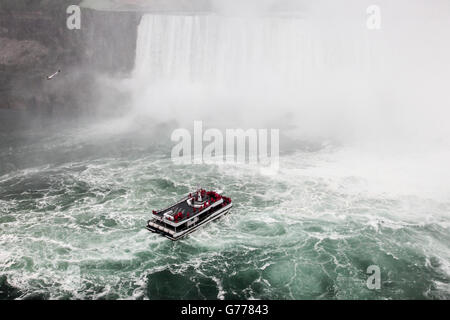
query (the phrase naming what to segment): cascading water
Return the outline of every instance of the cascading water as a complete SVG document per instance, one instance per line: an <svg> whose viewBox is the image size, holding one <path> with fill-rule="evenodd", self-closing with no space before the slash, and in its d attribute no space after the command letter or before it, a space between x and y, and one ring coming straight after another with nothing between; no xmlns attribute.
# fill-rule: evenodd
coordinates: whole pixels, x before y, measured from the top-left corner
<svg viewBox="0 0 450 320"><path fill-rule="evenodd" d="M297 125L302 123L309 128L312 122L338 122L350 112L356 102L340 101L363 98L367 100L370 73L374 65L379 64L368 41L367 30L359 28L353 29L351 25L341 30L330 30L298 15L272 15L260 17L240 17L211 14L193 15L160 15L148 14L143 17L139 26L135 67L133 75L135 106L139 114L147 112L160 121L173 119L173 114L177 114L176 120L186 125L197 119L209 120L209 125L221 126L226 121L228 126L239 125L267 126L274 121L286 121L287 116ZM211 116L210 109L223 111L219 120Z"/></svg>
<svg viewBox="0 0 450 320"><path fill-rule="evenodd" d="M133 92L134 108L129 114L145 121L128 123L122 119L77 129L58 128L46 136L32 132L17 132L0 141L0 162L17 166L1 170L0 182L0 297L40 298L259 299L333 299L450 298L450 272L449 237L448 151L422 148L415 154L405 154L401 148L416 141L411 134L400 144L392 143L407 126L403 124L389 131L387 124L399 111L376 85L390 78L378 78L389 51L375 45L366 30L350 27L343 32L294 16L237 17L213 15L149 15L144 16L139 26L135 69L131 79L124 82ZM279 118L285 129L290 123L300 129L282 149L279 174L267 176L252 166L176 165L171 160L166 123L171 119L188 126L192 120L204 120L209 125L235 127L277 125ZM163 207L199 186L221 190L233 198L234 208L229 216L176 243L149 233L144 227L152 209ZM337 144L323 144L310 148L294 143L294 137L306 141L309 136L340 136ZM381 290L370 290L366 285L368 267L373 265L381 268ZM358 132L358 144L339 132ZM426 133L433 131L431 125L425 125Z"/></svg>
<svg viewBox="0 0 450 320"><path fill-rule="evenodd" d="M274 16L270 17L231 17L216 15L156 15L150 14L143 17L139 27L135 72L135 77L142 77L152 81L189 81L195 83L206 83L231 89L238 87L250 88L256 84L274 85L280 83L285 87L295 89L309 81L309 77L338 68L347 68L363 69L369 65L369 52L363 37L366 32L360 32L359 39L355 39L355 34L328 32L327 38L320 37L320 30L315 30L311 22L299 17Z"/></svg>

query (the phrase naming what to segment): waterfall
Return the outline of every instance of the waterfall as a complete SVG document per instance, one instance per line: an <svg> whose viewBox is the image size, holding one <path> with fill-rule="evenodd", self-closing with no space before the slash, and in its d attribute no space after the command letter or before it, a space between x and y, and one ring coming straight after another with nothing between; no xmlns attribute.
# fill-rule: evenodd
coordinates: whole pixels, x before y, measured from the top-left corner
<svg viewBox="0 0 450 320"><path fill-rule="evenodd" d="M325 27L319 23L293 15L289 16L240 17L211 14L183 15L167 14L146 14L139 25L134 75L135 107L141 111L149 112L156 118L192 121L199 118L207 120L211 109L227 111L232 122L239 124L252 118L258 124L266 125L270 121L284 117L293 120L300 117L308 123L312 123L312 117L323 118L322 113L312 114L319 104L328 105L333 101L334 112L341 113L335 105L340 98L346 99L357 92L362 94L365 89L360 88L368 78L367 74L371 65L371 49L366 38L368 33L364 27L356 28L345 27L340 29ZM314 100L314 108L307 104ZM333 93L341 95L337 98ZM327 95L322 94L327 89ZM326 112L332 117L332 112Z"/></svg>
<svg viewBox="0 0 450 320"><path fill-rule="evenodd" d="M368 62L368 50L363 39L356 39L346 32L338 33L331 30L318 30L310 23L301 18L280 16L259 18L239 17L230 17L214 15L180 15L148 14L143 17L139 27L135 69L135 77L145 77L151 81L187 81L195 83L205 83L235 87L243 85L281 83L285 86L296 86L316 74L339 68L366 67Z"/></svg>

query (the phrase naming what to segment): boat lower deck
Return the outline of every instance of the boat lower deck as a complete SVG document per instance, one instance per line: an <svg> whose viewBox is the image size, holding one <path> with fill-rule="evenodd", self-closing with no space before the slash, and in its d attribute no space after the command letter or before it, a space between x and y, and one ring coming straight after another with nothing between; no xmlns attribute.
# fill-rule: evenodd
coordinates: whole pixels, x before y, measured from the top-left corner
<svg viewBox="0 0 450 320"><path fill-rule="evenodd" d="M173 229L161 222L153 220L149 220L146 228L150 231L161 234L171 240L175 241L180 239L186 236L196 230L200 227L206 224L223 216L229 212L232 207L231 203L227 205L219 208L201 216L194 223L189 226L185 224L181 228Z"/></svg>

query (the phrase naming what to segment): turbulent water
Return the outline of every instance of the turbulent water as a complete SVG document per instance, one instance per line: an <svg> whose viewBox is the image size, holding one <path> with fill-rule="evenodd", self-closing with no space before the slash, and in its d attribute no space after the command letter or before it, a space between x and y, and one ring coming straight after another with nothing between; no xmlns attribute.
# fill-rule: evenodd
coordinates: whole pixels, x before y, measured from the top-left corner
<svg viewBox="0 0 450 320"><path fill-rule="evenodd" d="M314 85L323 84L321 94L337 94L327 90L324 78L313 76L322 69L346 70L348 53L361 60L361 72L367 72L368 45L344 46L344 55L327 55L331 47L316 45L297 29L302 25L298 20L267 20L246 26L245 19L232 20L207 17L146 16L140 25L135 75L123 85L134 88L135 108L126 118L74 123L15 127L12 111L1 112L0 173L0 298L104 299L450 299L450 210L448 149L427 147L409 148L411 144L388 146L379 140L379 144L345 143L322 138L345 128L371 130L351 109L356 121L347 122L339 105L336 113L322 105L317 110L322 129L329 113L341 126L312 134L316 139L295 138L281 128L280 172L270 174L250 165L175 165L170 158L170 133L176 127L202 115L213 121L220 115L239 126L246 122L220 103L234 101L238 108L255 104L277 105L279 115L290 109L282 103L317 101L308 89L297 90L291 84L313 78ZM229 215L178 242L172 242L144 229L150 210L164 207L200 186L207 189L219 189L233 199L234 207ZM374 290L367 288L367 267L377 265L381 271L381 289ZM269 109L256 109L267 119L273 120ZM312 47L318 54L306 53L295 59L294 51L307 52ZM327 44L336 50L342 39ZM275 85L273 94L260 90ZM311 59L317 59L316 67L311 71ZM231 53L230 60L216 53ZM254 84L253 88L244 87L245 80ZM391 135L392 131L383 130L379 134ZM287 42L290 49L279 50ZM301 111L309 110L307 105L297 109ZM281 93L290 99L277 97Z"/></svg>
<svg viewBox="0 0 450 320"><path fill-rule="evenodd" d="M119 298L268 299L427 298L450 298L449 201L438 201L415 195L398 195L371 190L367 177L358 177L351 166L356 159L343 150L328 148L317 151L299 151L282 155L280 174L265 176L256 169L245 166L222 167L214 165L181 166L172 164L167 147L136 141L136 131L118 131L114 122L106 127L48 130L37 137L35 131L15 133L8 143L2 142L1 161L11 167L4 169L0 178L0 272L2 279L1 298L65 298L114 299ZM148 232L144 227L152 209L165 207L199 185L222 190L234 200L234 207L231 214L176 243ZM366 269L370 264L381 267L381 290L368 290ZM351 160L342 160L343 154Z"/></svg>

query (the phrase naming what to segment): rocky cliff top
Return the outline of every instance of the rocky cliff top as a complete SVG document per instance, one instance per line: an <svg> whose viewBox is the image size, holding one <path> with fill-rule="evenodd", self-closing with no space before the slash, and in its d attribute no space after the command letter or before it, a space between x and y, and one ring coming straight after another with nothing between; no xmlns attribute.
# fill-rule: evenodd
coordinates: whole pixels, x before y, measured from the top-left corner
<svg viewBox="0 0 450 320"><path fill-rule="evenodd" d="M82 9L80 30L68 30L66 22L68 16L66 12L68 5L79 4L80 0L3 0L0 4L0 74L0 108L24 108L39 112L53 113L54 109L75 111L95 107L93 103L89 103L86 97L95 96L93 83L98 75L105 74L113 75L131 72L134 65L137 26L140 20L140 14L93 11L89 9ZM63 70L54 80L48 81L47 76L59 69Z"/></svg>

